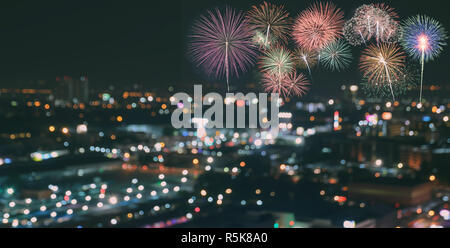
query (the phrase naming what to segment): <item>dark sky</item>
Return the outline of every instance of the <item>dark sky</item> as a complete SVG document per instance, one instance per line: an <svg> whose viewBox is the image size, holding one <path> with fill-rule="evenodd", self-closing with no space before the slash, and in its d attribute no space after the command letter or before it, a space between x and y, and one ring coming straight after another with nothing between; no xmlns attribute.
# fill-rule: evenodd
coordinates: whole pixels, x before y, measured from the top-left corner
<svg viewBox="0 0 450 248"><path fill-rule="evenodd" d="M194 70L185 57L186 33L195 18L209 8L228 4L242 10L247 10L252 5L263 1L188 0L124 1L86 1L82 0L70 1L13 1L1 4L0 13L0 86L20 80L53 79L58 75L66 74L75 76L87 72L91 82L97 84L142 82L150 87L154 85L178 84L191 84L195 81L205 81L203 76ZM385 2L395 8L402 18L419 13L430 15L440 21L450 30L448 7L443 0L393 0ZM447 47L437 61L426 64L426 76L429 81L444 83L448 75L450 47ZM318 78L326 84L345 81L357 81L359 77L355 63L353 72L336 74L316 72ZM313 1L306 0L276 1L269 2L284 4L293 17ZM348 19L358 6L369 1L344 0L334 0L336 4L344 10Z"/></svg>

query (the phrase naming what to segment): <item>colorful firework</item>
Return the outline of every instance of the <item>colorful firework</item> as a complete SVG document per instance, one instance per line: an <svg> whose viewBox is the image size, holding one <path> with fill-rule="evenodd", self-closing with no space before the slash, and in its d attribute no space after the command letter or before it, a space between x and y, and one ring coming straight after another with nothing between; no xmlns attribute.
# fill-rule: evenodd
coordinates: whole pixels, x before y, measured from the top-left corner
<svg viewBox="0 0 450 248"><path fill-rule="evenodd" d="M341 37L344 21L344 15L342 11L333 4L328 2L324 4L320 2L314 4L306 10L300 13L294 24L293 36L298 45L306 49L318 51L328 44Z"/></svg>
<svg viewBox="0 0 450 248"><path fill-rule="evenodd" d="M340 71L346 68L351 63L352 59L351 49L349 45L345 41L341 40L337 40L323 48L320 52L320 61L324 66L326 68L335 71Z"/></svg>
<svg viewBox="0 0 450 248"><path fill-rule="evenodd" d="M249 24L254 31L264 35L263 41L265 42L263 47L268 47L270 41L275 41L279 39L286 42L289 36L290 28L289 29L290 22L289 13L285 10L283 6L277 6L270 3L265 2L257 6L252 6L251 10L248 11L246 18Z"/></svg>
<svg viewBox="0 0 450 248"><path fill-rule="evenodd" d="M262 56L260 62L259 60L259 65L262 72L277 76L280 80L293 71L294 67L294 63L293 61L291 52L281 46L277 46L272 48L271 48L265 52Z"/></svg>
<svg viewBox="0 0 450 248"><path fill-rule="evenodd" d="M278 76L268 73L263 74L262 84L264 91L272 93L277 93L284 97L288 97L292 95L295 96L300 97L307 93L309 89L309 83L307 79L302 73L298 74L294 71L280 79Z"/></svg>
<svg viewBox="0 0 450 248"><path fill-rule="evenodd" d="M356 11L353 17L344 24L344 36L351 45L360 45L368 41L373 38L375 38L376 42L395 42L398 40L400 33L398 20L398 16L394 11L394 9L384 4L371 4L360 6Z"/></svg>
<svg viewBox="0 0 450 248"><path fill-rule="evenodd" d="M311 72L311 68L315 66L317 64L318 60L318 53L315 51L311 51L301 48L297 48L294 53L294 61L297 66L298 67L302 69L307 69L310 75L311 76L312 76Z"/></svg>
<svg viewBox="0 0 450 248"><path fill-rule="evenodd" d="M256 55L255 47L252 42L252 33L245 21L244 16L242 12L238 12L227 6L224 12L217 9L207 11L207 15L203 15L193 24L192 32L189 36L190 40L188 48L188 52L194 63L205 70L208 75L218 77L226 77L227 89L229 92L229 77L233 75L237 77L242 73L247 71L255 62Z"/></svg>
<svg viewBox="0 0 450 248"><path fill-rule="evenodd" d="M422 92L424 69L425 62L432 60L440 54L446 44L447 35L445 30L441 24L436 20L427 16L418 15L418 16L408 18L402 25L402 36L401 43L411 57L420 60L421 68L420 93L420 102L422 99Z"/></svg>
<svg viewBox="0 0 450 248"><path fill-rule="evenodd" d="M392 88L398 97L399 96L404 94L408 91L416 87L418 83L418 79L420 74L418 67L406 62L407 65L402 71L398 79L392 81ZM390 88L389 83L380 83L374 84L365 80L361 83L361 87L365 94L372 97L387 97L385 98L391 97L391 92Z"/></svg>
<svg viewBox="0 0 450 248"><path fill-rule="evenodd" d="M405 56L403 51L396 44L384 43L377 46L372 44L366 49L362 52L362 56L360 62L360 68L363 73L364 78L370 83L374 85L379 85L387 83L389 85L394 102L395 98L394 92L392 86L393 82L401 77L403 70L405 66Z"/></svg>

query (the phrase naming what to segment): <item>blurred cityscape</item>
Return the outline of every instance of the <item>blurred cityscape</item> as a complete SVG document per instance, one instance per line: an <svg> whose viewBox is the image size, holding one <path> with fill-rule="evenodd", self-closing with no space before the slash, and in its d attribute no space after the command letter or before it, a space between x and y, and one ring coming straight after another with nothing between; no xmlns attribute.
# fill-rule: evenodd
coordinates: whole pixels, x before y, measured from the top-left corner
<svg viewBox="0 0 450 248"><path fill-rule="evenodd" d="M275 139L261 139L262 129L189 129L174 129L170 123L171 113L177 106L170 97L177 92L194 90L191 84L182 90L163 83L157 90L139 84L94 88L86 75L65 75L52 80L37 80L0 88L0 227L281 227L449 227L450 157L449 86L427 85L424 90L427 101L418 104L416 91L395 101L367 97L357 85L346 84L336 85L338 93L331 96L312 94L304 98L285 99L280 109L280 135ZM254 83L248 83L242 92L259 92ZM203 92L214 91L219 84L205 84Z"/></svg>

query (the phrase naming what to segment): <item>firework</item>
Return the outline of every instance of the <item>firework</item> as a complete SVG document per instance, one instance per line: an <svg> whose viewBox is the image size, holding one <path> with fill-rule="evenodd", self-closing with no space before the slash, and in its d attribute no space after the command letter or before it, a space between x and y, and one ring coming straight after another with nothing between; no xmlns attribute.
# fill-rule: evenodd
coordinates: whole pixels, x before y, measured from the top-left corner
<svg viewBox="0 0 450 248"><path fill-rule="evenodd" d="M358 21L356 18L352 18L346 22L343 29L343 34L348 43L354 46L361 45L362 43L366 44L366 40L362 32L363 29L358 25Z"/></svg>
<svg viewBox="0 0 450 248"><path fill-rule="evenodd" d="M296 95L294 96L300 97L306 94L309 89L309 84L310 84L305 76L301 73L297 74L296 70L290 74L284 80L284 82L288 90L289 95Z"/></svg>
<svg viewBox="0 0 450 248"><path fill-rule="evenodd" d="M407 91L412 89L416 87L418 83L418 79L420 74L418 67L410 63L406 63L407 65L402 71L399 77L392 82L392 88L394 92L395 92L397 96L405 94ZM389 83L378 83L374 84L369 82L366 78L361 84L361 88L368 96L375 97L391 97L391 91Z"/></svg>
<svg viewBox="0 0 450 248"><path fill-rule="evenodd" d="M364 16L371 21L369 25L374 25L371 29L374 36L377 42L397 42L400 35L400 31L398 19L398 14L394 10L394 9L387 5L383 3L379 4L372 4L373 7L369 13Z"/></svg>
<svg viewBox="0 0 450 248"><path fill-rule="evenodd" d="M303 69L307 69L311 77L311 68L315 66L317 64L318 60L318 53L314 51L310 51L302 48L297 48L294 53L294 59L295 63L299 68Z"/></svg>
<svg viewBox="0 0 450 248"><path fill-rule="evenodd" d="M268 73L263 73L262 84L264 91L273 93L277 93L284 97L288 97L292 95L300 97L307 93L309 89L309 83L307 79L302 73L298 74L295 70L288 75L284 76L280 79L277 75L275 75Z"/></svg>
<svg viewBox="0 0 450 248"><path fill-rule="evenodd" d="M262 34L264 38L261 40L264 42L262 47L268 47L270 41L274 41L278 39L283 41L287 41L289 34L290 29L289 27L290 21L289 17L289 13L285 10L283 6L278 6L265 2L258 6L252 6L251 10L248 11L246 18L248 23L257 34Z"/></svg>
<svg viewBox="0 0 450 248"><path fill-rule="evenodd" d="M287 90L285 82L285 78L293 71L294 67L294 63L292 59L292 53L280 45L275 47L271 48L264 53L259 63L259 67L264 74L263 79L263 86L266 92L267 91L284 95L290 94Z"/></svg>
<svg viewBox="0 0 450 248"><path fill-rule="evenodd" d="M362 56L360 62L360 68L363 73L364 78L370 83L374 85L379 85L385 83L389 85L394 102L395 100L394 92L392 86L393 82L401 77L403 70L405 66L405 56L403 51L395 44L384 43L379 45L371 45L366 49L362 52Z"/></svg>
<svg viewBox="0 0 450 248"><path fill-rule="evenodd" d="M208 75L218 78L225 76L229 92L229 77L233 75L237 77L242 73L247 71L255 62L256 54L255 48L252 42L252 33L245 21L243 14L227 6L224 12L217 9L207 11L207 15L203 15L193 24L192 32L189 36L190 40L189 43L188 52L195 64L205 70Z"/></svg>
<svg viewBox="0 0 450 248"><path fill-rule="evenodd" d="M384 3L374 3L373 5L374 7L382 10L388 13L389 15L392 19L397 21L399 19L399 15L395 12L395 9Z"/></svg>
<svg viewBox="0 0 450 248"><path fill-rule="evenodd" d="M418 15L418 16L408 18L402 25L402 36L401 43L411 57L420 60L421 68L420 93L420 102L422 98L422 90L424 70L424 66L425 62L432 60L439 55L446 44L447 35L445 30L441 24L436 20L427 16Z"/></svg>
<svg viewBox="0 0 450 248"><path fill-rule="evenodd" d="M267 35L259 31L255 31L254 34L253 38L253 42L259 46L259 48L265 50L271 47L271 45L276 43L276 40L274 36L265 36Z"/></svg>
<svg viewBox="0 0 450 248"><path fill-rule="evenodd" d="M289 94L289 90L284 80L286 76L285 76L281 78L274 74L268 73L264 73L262 79L262 86L265 92L276 93L282 96L286 96Z"/></svg>
<svg viewBox="0 0 450 248"><path fill-rule="evenodd" d="M293 31L293 36L296 42L302 47L308 50L313 50L318 51L328 44L341 37L344 21L344 13L332 3L315 3L305 11L301 12L297 19L296 19Z"/></svg>
<svg viewBox="0 0 450 248"><path fill-rule="evenodd" d="M260 68L262 72L274 75L281 79L291 73L294 68L294 64L291 52L281 46L276 46L268 50L263 54L259 63Z"/></svg>
<svg viewBox="0 0 450 248"><path fill-rule="evenodd" d="M335 71L340 71L346 68L351 62L352 58L351 49L349 45L345 41L341 40L338 40L328 45L320 51L320 62L328 69Z"/></svg>
<svg viewBox="0 0 450 248"><path fill-rule="evenodd" d="M382 42L395 42L398 40L400 33L399 29L398 16L394 11L394 9L384 4L372 4L368 5L363 5L358 8L352 18L344 24L344 36L351 45L359 45L368 41L373 38L375 38L377 43Z"/></svg>

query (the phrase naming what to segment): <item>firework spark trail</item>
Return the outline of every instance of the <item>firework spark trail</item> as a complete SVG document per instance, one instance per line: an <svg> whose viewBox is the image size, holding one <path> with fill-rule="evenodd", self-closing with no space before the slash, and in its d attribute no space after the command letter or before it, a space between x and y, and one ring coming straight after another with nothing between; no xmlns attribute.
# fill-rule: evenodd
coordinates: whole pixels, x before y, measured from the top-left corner
<svg viewBox="0 0 450 248"><path fill-rule="evenodd" d="M405 57L404 53L397 45L388 43L383 43L379 45L371 45L363 51L362 56L360 62L360 68L364 76L368 81L374 85L382 85L387 78L391 92L392 96L395 102L394 90L393 92L392 81L393 79L398 80L403 74L405 66Z"/></svg>
<svg viewBox="0 0 450 248"><path fill-rule="evenodd" d="M224 12L218 9L207 11L206 15L202 15L194 24L192 28L192 32L189 36L188 54L190 55L192 60L197 66L202 68L209 76L213 76L217 78L226 77L227 89L229 92L229 82L230 76L239 77L240 74L245 72L255 63L257 52L252 40L252 33L247 25L243 14L227 6Z"/></svg>
<svg viewBox="0 0 450 248"><path fill-rule="evenodd" d="M309 74L311 77L312 79L312 76L311 69L305 56L302 57L302 58L304 61L307 67Z"/></svg>
<svg viewBox="0 0 450 248"><path fill-rule="evenodd" d="M432 60L439 56L439 55L443 49L443 46L447 45L446 41L447 37L447 33L441 24L436 20L427 16L417 15L419 16L410 17L402 23L402 38L401 43L411 57L418 59L421 65L421 69L420 92L419 101L422 102L422 95L424 72L424 66L425 62Z"/></svg>
<svg viewBox="0 0 450 248"><path fill-rule="evenodd" d="M265 34L265 41L264 47L267 48L270 40L280 40L284 42L287 42L289 35L290 28L289 25L290 23L289 14L284 8L284 6L278 6L270 3L264 2L261 4L252 6L251 10L249 10L246 16L247 21L250 27L255 31Z"/></svg>
<svg viewBox="0 0 450 248"><path fill-rule="evenodd" d="M315 52L316 51L311 51L301 48L297 48L294 53L294 58L296 63L298 67L303 69L307 69L311 78L312 78L312 75L311 68L316 65L319 60L319 53Z"/></svg>
<svg viewBox="0 0 450 248"><path fill-rule="evenodd" d="M359 29L358 32L360 35L361 39L362 39L364 44L366 44L366 42L362 33Z"/></svg>
<svg viewBox="0 0 450 248"><path fill-rule="evenodd" d="M318 51L331 42L342 36L342 30L344 23L344 15L342 11L333 4L328 2L324 4L325 3L315 3L306 10L302 11L296 20L293 30L293 36L298 45L306 49L313 51Z"/></svg>
<svg viewBox="0 0 450 248"><path fill-rule="evenodd" d="M265 40L266 44L265 43L266 47L268 44L267 44L269 39L270 25L271 24L268 24L266 32L266 36Z"/></svg>
<svg viewBox="0 0 450 248"><path fill-rule="evenodd" d="M386 63L382 57L381 58L379 58L383 60L382 64L383 63L385 69L386 75L388 79L389 85L391 92L394 103L395 101L395 96L393 91L391 77L390 77L388 69ZM381 53L380 56L382 56Z"/></svg>
<svg viewBox="0 0 450 248"><path fill-rule="evenodd" d="M228 55L228 51L229 43L227 40L225 43L225 64L226 76L227 88L228 93L229 91L229 72Z"/></svg>
<svg viewBox="0 0 450 248"><path fill-rule="evenodd" d="M420 91L419 102L423 101L422 100L423 81L424 75L424 64L425 64L424 60L425 54L424 50L422 51L421 60L421 72L420 87Z"/></svg>

